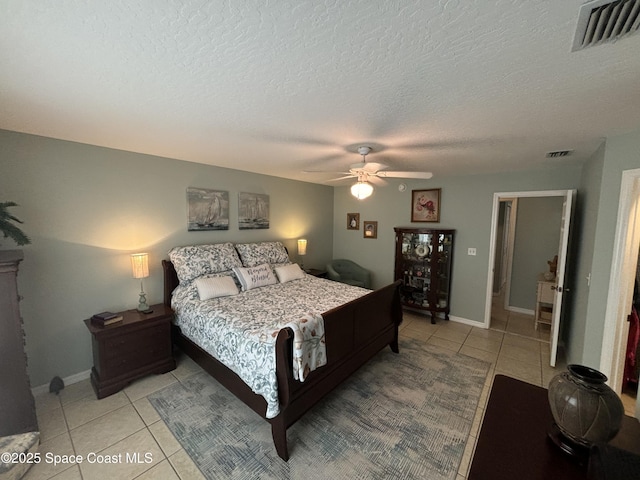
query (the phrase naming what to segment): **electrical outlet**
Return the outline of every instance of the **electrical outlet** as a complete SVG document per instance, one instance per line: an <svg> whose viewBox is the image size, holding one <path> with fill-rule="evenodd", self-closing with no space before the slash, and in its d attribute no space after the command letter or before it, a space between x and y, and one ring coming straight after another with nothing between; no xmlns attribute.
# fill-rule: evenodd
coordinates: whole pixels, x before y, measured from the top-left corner
<svg viewBox="0 0 640 480"><path fill-rule="evenodd" d="M468 248L468 255L473 256L477 255L476 254L476 248Z"/></svg>

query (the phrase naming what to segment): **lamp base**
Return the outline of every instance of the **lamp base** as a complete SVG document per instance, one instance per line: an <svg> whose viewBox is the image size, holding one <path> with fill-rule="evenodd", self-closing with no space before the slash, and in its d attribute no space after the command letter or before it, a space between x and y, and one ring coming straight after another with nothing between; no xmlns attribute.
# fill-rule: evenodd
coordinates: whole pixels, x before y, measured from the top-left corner
<svg viewBox="0 0 640 480"><path fill-rule="evenodd" d="M153 312L153 311L147 304L146 298L146 294L141 290L140 294L139 295L139 303L137 309L139 312L147 314Z"/></svg>

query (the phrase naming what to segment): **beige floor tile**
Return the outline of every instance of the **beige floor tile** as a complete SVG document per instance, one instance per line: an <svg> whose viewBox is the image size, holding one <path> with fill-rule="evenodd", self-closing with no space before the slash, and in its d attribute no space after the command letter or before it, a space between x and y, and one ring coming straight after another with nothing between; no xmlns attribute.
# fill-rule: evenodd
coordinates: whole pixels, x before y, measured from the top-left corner
<svg viewBox="0 0 640 480"><path fill-rule="evenodd" d="M177 378L179 381L183 381L195 374L203 372L203 369L194 361L185 354L179 354L176 359L177 365L176 369L171 372L173 376Z"/></svg>
<svg viewBox="0 0 640 480"><path fill-rule="evenodd" d="M521 348L533 350L539 352L542 347L543 342L531 337L524 336L507 333L504 337L503 342L504 345L509 345L516 346Z"/></svg>
<svg viewBox="0 0 640 480"><path fill-rule="evenodd" d="M408 328L399 332L399 338L406 338L415 339L420 341L425 342L433 335L426 331L419 328Z"/></svg>
<svg viewBox="0 0 640 480"><path fill-rule="evenodd" d="M496 339L479 336L472 335L470 334L465 341L464 345L486 351L494 353L498 353L502 344L502 339Z"/></svg>
<svg viewBox="0 0 640 480"><path fill-rule="evenodd" d="M148 427L153 436L167 458L172 455L182 448L180 444L164 422L163 421L159 421Z"/></svg>
<svg viewBox="0 0 640 480"><path fill-rule="evenodd" d="M463 344L455 342L443 338L437 337L434 335L427 340L427 344L444 348L451 351L458 352L462 345Z"/></svg>
<svg viewBox="0 0 640 480"><path fill-rule="evenodd" d="M525 336L528 336L532 338L537 338L537 333L534 328L533 319L531 318L514 318L510 314L509 318L506 331L512 333Z"/></svg>
<svg viewBox="0 0 640 480"><path fill-rule="evenodd" d="M36 410L41 442L62 434L68 431L66 420L63 411L62 406L58 408L50 409L43 411Z"/></svg>
<svg viewBox="0 0 640 480"><path fill-rule="evenodd" d="M467 334L474 328L470 325L453 321L441 321L443 322L438 322L439 330L449 330L461 332Z"/></svg>
<svg viewBox="0 0 640 480"><path fill-rule="evenodd" d="M86 456L89 452L99 452L113 445L145 427L144 423L133 406L130 404L106 414L82 425L74 429L70 432L73 443L76 453Z"/></svg>
<svg viewBox="0 0 640 480"><path fill-rule="evenodd" d="M473 436L469 436L466 443L465 448L458 471L458 475L462 475L465 479L469 470L473 453L475 449L476 438Z"/></svg>
<svg viewBox="0 0 640 480"><path fill-rule="evenodd" d="M39 463L32 466L22 480L41 480L48 479L72 467L76 462L72 459L74 452L68 432L41 443L39 451L43 460ZM57 459L59 455L60 460L57 464L52 461L47 461L46 458Z"/></svg>
<svg viewBox="0 0 640 480"><path fill-rule="evenodd" d="M149 431L145 428L100 452L101 458L114 460L112 463L91 463L84 461L80 466L83 478L94 480L109 480L113 479L126 480L135 478L163 461L165 457Z"/></svg>
<svg viewBox="0 0 640 480"><path fill-rule="evenodd" d="M144 397L134 402L133 404L139 414L147 426L157 422L161 418L157 411L149 401L146 397Z"/></svg>
<svg viewBox="0 0 640 480"><path fill-rule="evenodd" d="M528 382L541 387L541 370L540 366L533 365L511 358L499 356L495 372L497 374L502 374Z"/></svg>
<svg viewBox="0 0 640 480"><path fill-rule="evenodd" d="M169 457L169 461L177 473L181 480L205 480L205 478L193 461L185 451L183 448Z"/></svg>
<svg viewBox="0 0 640 480"><path fill-rule="evenodd" d="M167 373L158 375L149 375L134 382L125 388L124 392L132 402L144 397L178 381L170 372Z"/></svg>
<svg viewBox="0 0 640 480"><path fill-rule="evenodd" d="M502 342L504 336L504 332L498 332L494 330L476 327L473 327L469 333L469 337L478 337L485 338L489 340L498 341Z"/></svg>
<svg viewBox="0 0 640 480"><path fill-rule="evenodd" d="M99 400L94 397L85 397L81 399L64 406L64 411L67 422L70 429L76 428L83 424L124 406L130 403L124 392L119 392Z"/></svg>
<svg viewBox="0 0 640 480"><path fill-rule="evenodd" d="M493 314L491 318L490 328L491 330L499 332L505 332L507 328L507 323L509 322L505 319L497 319L493 317Z"/></svg>
<svg viewBox="0 0 640 480"><path fill-rule="evenodd" d="M79 467L78 465L75 465L70 468L58 474L51 478L51 480L82 480L82 478Z"/></svg>
<svg viewBox="0 0 640 480"><path fill-rule="evenodd" d="M95 397L95 393L89 379L88 378L81 381L67 386L60 392L60 396L62 404L65 405L70 403L81 399L87 397Z"/></svg>
<svg viewBox="0 0 640 480"><path fill-rule="evenodd" d="M472 347L466 344L465 344L459 349L459 353L481 360L493 363L497 361L498 356L498 352L490 352Z"/></svg>
<svg viewBox="0 0 640 480"><path fill-rule="evenodd" d="M179 477L168 460L163 460L162 462L148 470L138 477L137 476L136 480L179 480Z"/></svg>
<svg viewBox="0 0 640 480"><path fill-rule="evenodd" d="M52 409L61 408L60 396L53 393L46 392L38 395L34 396L36 411L40 414Z"/></svg>
<svg viewBox="0 0 640 480"><path fill-rule="evenodd" d="M460 344L464 343L468 336L468 331L452 328L440 328L436 330L433 336L438 338L448 340Z"/></svg>
<svg viewBox="0 0 640 480"><path fill-rule="evenodd" d="M500 350L500 356L516 360L537 366L540 370L541 364L539 346L535 349L530 349L503 343Z"/></svg>

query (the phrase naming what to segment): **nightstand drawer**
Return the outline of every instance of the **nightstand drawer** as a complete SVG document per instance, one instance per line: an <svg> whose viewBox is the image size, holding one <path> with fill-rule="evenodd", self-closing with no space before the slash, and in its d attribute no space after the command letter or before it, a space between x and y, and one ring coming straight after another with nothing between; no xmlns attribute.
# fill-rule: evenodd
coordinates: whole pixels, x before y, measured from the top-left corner
<svg viewBox="0 0 640 480"><path fill-rule="evenodd" d="M170 345L152 345L145 348L140 348L138 351L130 352L119 357L112 358L104 363L104 371L100 372L101 376L114 377L129 373L134 370L163 359L171 355Z"/></svg>
<svg viewBox="0 0 640 480"><path fill-rule="evenodd" d="M104 341L104 356L107 361L113 358L118 358L128 354L147 349L156 345L168 344L170 332L170 325L165 323L149 329L140 330L134 334L124 335L109 338Z"/></svg>

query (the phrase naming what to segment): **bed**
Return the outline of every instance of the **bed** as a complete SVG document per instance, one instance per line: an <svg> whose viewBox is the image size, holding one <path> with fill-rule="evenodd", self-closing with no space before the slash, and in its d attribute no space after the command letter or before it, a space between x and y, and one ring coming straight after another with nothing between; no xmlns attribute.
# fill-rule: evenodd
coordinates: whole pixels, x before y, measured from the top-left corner
<svg viewBox="0 0 640 480"><path fill-rule="evenodd" d="M286 430L307 411L387 345L398 354L398 328L402 318L399 290L400 281L374 291L343 290L354 288L305 274L290 262L285 247L279 242L263 242L251 244L221 244L178 247L169 252L170 260L163 260L164 280L164 303L175 310L174 341L178 347L236 396L270 423L275 447L278 454L285 462L289 457ZM269 329L259 328L268 346L265 363L273 362L272 371L264 376L274 383L270 397L255 386L265 384L263 377L256 380L245 378L246 368L228 363L229 344L243 352L251 351L253 347L244 345L246 334L226 333L222 343L211 325L227 322L233 325L242 323L242 317L252 318L250 298L270 308L272 316L282 312L283 317L299 311L306 313L303 322L319 321L323 330L312 332L322 338L322 349L317 358L324 360L316 367L298 363L300 333L296 323L278 322ZM310 312L307 305L292 306L289 300L281 300L288 305L279 305L280 298L288 292L299 302L302 292L316 291L323 296L343 303L319 312ZM230 277L236 285L238 292L209 298L205 286L214 285L213 292L218 293L227 287L233 290ZM278 281L261 284L271 271ZM257 362L252 358L248 363L249 367ZM332 289L341 293L327 294ZM327 303L316 299L318 305Z"/></svg>

